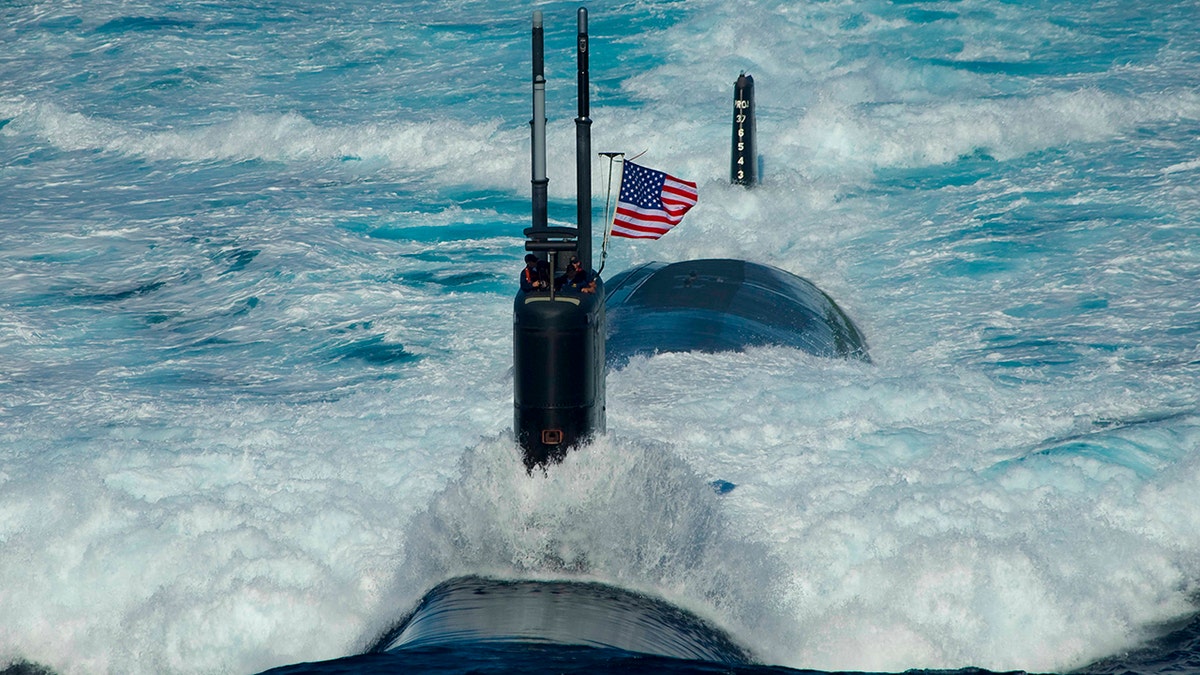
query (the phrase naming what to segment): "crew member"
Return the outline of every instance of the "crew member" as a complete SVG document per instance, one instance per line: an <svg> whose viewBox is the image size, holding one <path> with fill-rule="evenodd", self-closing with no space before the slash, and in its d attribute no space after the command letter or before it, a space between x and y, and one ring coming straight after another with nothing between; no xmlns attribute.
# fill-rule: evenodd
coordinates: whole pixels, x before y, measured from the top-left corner
<svg viewBox="0 0 1200 675"><path fill-rule="evenodd" d="M567 271L572 275L571 279L567 282L566 289L582 293L594 293L596 289L596 284L595 280L580 264Z"/></svg>
<svg viewBox="0 0 1200 675"><path fill-rule="evenodd" d="M527 293L537 290L543 290L548 286L539 273L538 266L539 261L537 256L529 252L524 258L526 265L522 271L520 277L520 286L522 291Z"/></svg>
<svg viewBox="0 0 1200 675"><path fill-rule="evenodd" d="M556 278L555 283L555 289L557 290L568 284L575 276L578 270L582 270L582 266L577 256L572 256L569 261L568 265L563 274Z"/></svg>

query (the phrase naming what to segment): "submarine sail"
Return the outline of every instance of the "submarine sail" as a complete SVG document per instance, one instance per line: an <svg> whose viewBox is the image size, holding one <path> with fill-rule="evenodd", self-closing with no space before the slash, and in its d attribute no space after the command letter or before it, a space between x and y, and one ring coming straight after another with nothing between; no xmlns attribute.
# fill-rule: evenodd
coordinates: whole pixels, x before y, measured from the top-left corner
<svg viewBox="0 0 1200 675"><path fill-rule="evenodd" d="M514 337L513 360L514 386L514 436L522 449L526 469L562 460L568 449L605 430L605 347L606 327L603 282L591 268L591 190L587 10L578 9L578 44L577 191L577 228L551 227L546 223L545 94L543 32L541 11L533 14L533 98L532 143L533 225L524 231L533 272L524 272L537 277L533 287L519 291L514 301ZM566 278L581 270L587 284Z"/></svg>

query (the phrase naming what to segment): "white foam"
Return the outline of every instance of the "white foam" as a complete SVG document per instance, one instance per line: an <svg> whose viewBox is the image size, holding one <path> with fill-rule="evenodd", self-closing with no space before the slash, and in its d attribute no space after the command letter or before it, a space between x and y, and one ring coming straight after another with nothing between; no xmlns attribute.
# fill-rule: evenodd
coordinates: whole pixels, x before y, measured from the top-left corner
<svg viewBox="0 0 1200 675"><path fill-rule="evenodd" d="M213 161L328 162L381 160L388 165L416 174L436 173L447 184L485 183L489 181L510 190L520 186L509 179L522 168L512 153L496 151L525 141L519 131L503 128L496 118L471 125L449 120L399 122L389 125L321 126L298 114L240 114L226 121L199 125L189 129L158 131L124 126L117 122L67 111L55 104L23 101L8 105L5 113L14 116L3 133L33 135L64 151L100 150L149 160L194 162Z"/></svg>
<svg viewBox="0 0 1200 675"><path fill-rule="evenodd" d="M1194 453L1200 446L1196 420L1096 434L1088 441L1114 453L1108 458L1067 451L993 467L991 462L1021 454L1020 445L1037 443L1051 428L1074 429L1079 420L1046 418L1046 410L1091 396L1083 391L1029 405L1030 389L1009 393L964 372L934 377L862 364L824 364L774 349L741 356L665 355L635 362L609 381L612 425L648 438L668 437L699 473L741 484L724 502L737 528L767 542L789 568L785 604L795 615L794 638L760 641L755 646L772 660L799 668L901 670L914 663L1062 671L1116 650L1140 634L1137 627L1191 611L1187 592L1196 571L1177 551L1200 542L1167 508L1149 518L1171 520L1170 530L1147 537L1144 523L1135 523L1147 491L1184 489L1200 472ZM1120 454L1124 445L1153 457L1150 478ZM697 425L696 419L723 419L726 425Z"/></svg>

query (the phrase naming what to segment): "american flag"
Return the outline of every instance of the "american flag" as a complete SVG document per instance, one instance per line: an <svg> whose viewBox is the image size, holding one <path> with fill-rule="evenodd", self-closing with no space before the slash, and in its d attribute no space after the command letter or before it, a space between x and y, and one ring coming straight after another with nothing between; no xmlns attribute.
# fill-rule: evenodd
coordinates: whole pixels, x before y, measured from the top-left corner
<svg viewBox="0 0 1200 675"><path fill-rule="evenodd" d="M679 179L660 171L651 169L626 161L624 165L623 174L611 235L630 238L657 239L679 223L686 212L696 203L698 194L696 183Z"/></svg>

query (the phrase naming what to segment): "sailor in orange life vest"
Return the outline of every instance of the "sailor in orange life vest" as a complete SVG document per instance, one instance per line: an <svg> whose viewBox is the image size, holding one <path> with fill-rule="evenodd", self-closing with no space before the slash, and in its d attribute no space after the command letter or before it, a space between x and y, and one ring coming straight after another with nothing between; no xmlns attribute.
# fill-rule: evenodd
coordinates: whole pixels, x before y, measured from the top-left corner
<svg viewBox="0 0 1200 675"><path fill-rule="evenodd" d="M532 292L536 290L544 290L548 288L548 284L542 277L538 268L538 257L531 253L525 256L526 267L522 270L520 278L520 287L523 292Z"/></svg>

